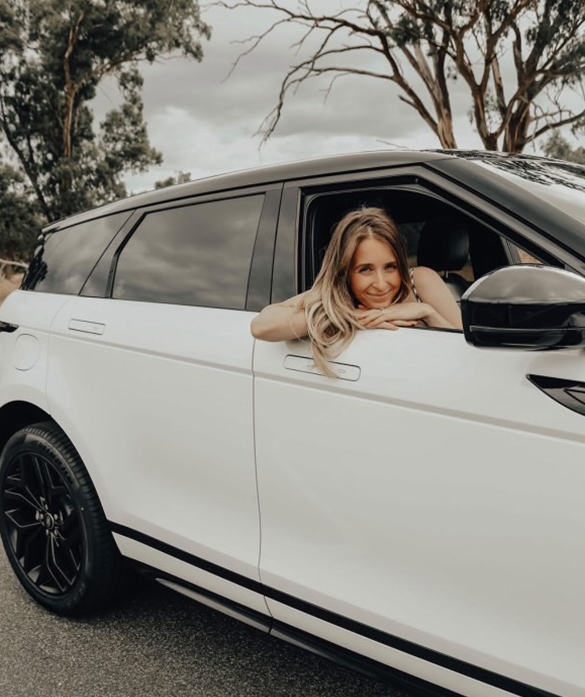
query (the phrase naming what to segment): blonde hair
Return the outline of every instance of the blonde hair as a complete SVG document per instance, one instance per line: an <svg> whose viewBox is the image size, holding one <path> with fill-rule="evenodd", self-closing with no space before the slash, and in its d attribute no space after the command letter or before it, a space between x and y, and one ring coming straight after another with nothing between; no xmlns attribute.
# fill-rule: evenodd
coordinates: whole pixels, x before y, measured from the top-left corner
<svg viewBox="0 0 585 697"><path fill-rule="evenodd" d="M407 297L411 286L408 268L406 247L396 225L382 208L364 207L348 213L337 223L326 251L320 271L312 287L303 299L298 309L304 309L314 362L317 368L328 377L337 377L326 363L338 356L351 342L356 332L361 326L355 317L355 303L350 286L350 276L351 264L358 246L364 239L373 238L386 243L394 253L401 279L401 285L393 303L400 303Z"/></svg>

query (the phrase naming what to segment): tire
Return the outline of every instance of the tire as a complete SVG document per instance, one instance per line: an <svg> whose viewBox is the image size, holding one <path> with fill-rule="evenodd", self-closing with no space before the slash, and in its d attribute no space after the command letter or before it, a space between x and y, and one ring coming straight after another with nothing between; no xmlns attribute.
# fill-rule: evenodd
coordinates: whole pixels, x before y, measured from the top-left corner
<svg viewBox="0 0 585 697"><path fill-rule="evenodd" d="M0 458L0 528L2 539L10 564L24 588L42 606L58 614L76 616L89 613L105 605L114 593L121 573L121 559L96 492L86 468L71 442L55 423L48 421L23 428L9 439Z"/></svg>

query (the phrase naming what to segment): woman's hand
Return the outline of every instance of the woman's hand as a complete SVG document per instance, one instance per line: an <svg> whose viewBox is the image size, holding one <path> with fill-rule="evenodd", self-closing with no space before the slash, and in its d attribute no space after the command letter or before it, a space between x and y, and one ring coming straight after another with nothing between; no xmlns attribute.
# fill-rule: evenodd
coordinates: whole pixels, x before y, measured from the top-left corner
<svg viewBox="0 0 585 697"><path fill-rule="evenodd" d="M421 322L425 322L435 311L431 306L425 303L413 302L401 303L382 309L369 309L362 305L358 306L355 316L364 329L386 329L395 330L401 327L411 327L416 325Z"/></svg>

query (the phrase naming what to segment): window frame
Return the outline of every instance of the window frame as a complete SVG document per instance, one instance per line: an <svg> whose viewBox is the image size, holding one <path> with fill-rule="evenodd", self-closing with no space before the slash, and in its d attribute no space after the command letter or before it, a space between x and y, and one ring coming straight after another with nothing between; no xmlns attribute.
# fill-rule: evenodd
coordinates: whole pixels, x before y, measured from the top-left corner
<svg viewBox="0 0 585 697"><path fill-rule="evenodd" d="M86 279L79 293L80 297L99 297L104 298L109 297L107 291L110 286L112 270L112 260L121 241L136 227L137 222L140 218L140 211L136 210L130 210L129 216L100 256L94 265L90 273ZM104 257L107 263L107 257L111 257L104 291L100 294L96 295L85 294L84 292L94 273Z"/></svg>
<svg viewBox="0 0 585 697"><path fill-rule="evenodd" d="M111 248L120 233L127 225L132 216L132 210L124 211L124 210L97 217L70 225L56 226L45 229L40 233L35 251L33 255L31 263L23 279L21 289L26 291L55 294L75 297L81 295L82 291L97 265L108 249ZM30 288L30 284L35 278L27 279L31 267L38 254L41 247L44 248L46 243L51 236L61 234L66 235L62 240L68 239L69 234L77 228L82 227L91 229L91 226L110 218L126 216L113 233L110 240L105 245L101 251L97 253L96 259L82 281L77 291L67 292L63 290L41 290L36 287Z"/></svg>
<svg viewBox="0 0 585 697"><path fill-rule="evenodd" d="M583 274L577 259L561 246L509 212L499 207L496 202L481 197L476 193L421 164L391 167L382 170L353 172L285 182L277 233L271 302L279 302L304 291L310 287L311 277L307 258L311 242L311 231L307 229L308 204L318 195L340 194L347 190L392 189L401 186L410 191L434 197L452 207L455 212L459 212L499 235L502 240L505 252L511 263L519 263L519 258L510 245L518 246L549 264L571 269Z"/></svg>
<svg viewBox="0 0 585 697"><path fill-rule="evenodd" d="M256 288L256 299L254 304L259 304L258 297L262 298L261 302L268 303L272 278L272 262L267 273L265 268L255 260L259 257L268 255L272 261L282 187L282 183L272 183L264 186L253 186L234 190L213 192L183 199L159 202L136 210L128 225L124 226L124 232L117 241L117 245L113 251L105 297L111 300L121 300L112 296L119 259L129 241L138 230L147 215L164 211L195 206L201 204L226 201L260 195L264 197L253 243L247 281L244 308L227 308L194 304L185 306L198 307L208 307L219 310L226 309L234 311L248 311L250 288ZM153 300L141 300L135 299L128 302L157 302ZM160 304L174 304L160 301Z"/></svg>

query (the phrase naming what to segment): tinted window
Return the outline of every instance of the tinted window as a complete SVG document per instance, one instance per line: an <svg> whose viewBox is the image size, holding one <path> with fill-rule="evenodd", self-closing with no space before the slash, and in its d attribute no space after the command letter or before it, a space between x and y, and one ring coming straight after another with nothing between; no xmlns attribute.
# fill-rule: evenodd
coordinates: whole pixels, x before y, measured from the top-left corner
<svg viewBox="0 0 585 697"><path fill-rule="evenodd" d="M493 230L458 210L450 203L429 194L410 191L400 188L374 189L329 193L316 197L310 204L308 219L309 231L308 239L312 237L313 245L308 251L306 265L309 270L305 287L311 285L320 267L332 233L337 223L348 212L368 205L384 209L397 225L406 244L409 267L428 266L435 270L453 287L464 287L488 272L510 263L500 236Z"/></svg>
<svg viewBox="0 0 585 697"><path fill-rule="evenodd" d="M260 195L205 203L148 213L121 252L117 266L113 290L113 297L122 299L240 309L244 307L253 247L261 214L264 196Z"/></svg>
<svg viewBox="0 0 585 697"><path fill-rule="evenodd" d="M130 214L126 212L51 232L46 233L36 251L22 286L26 289L48 292L71 294L78 294L100 256Z"/></svg>
<svg viewBox="0 0 585 697"><path fill-rule="evenodd" d="M114 237L98 261L84 285L80 293L81 296L90 297L106 297L108 290L108 283L111 269L115 254L122 241L127 235L130 229L134 227L131 215L125 222L123 226Z"/></svg>

